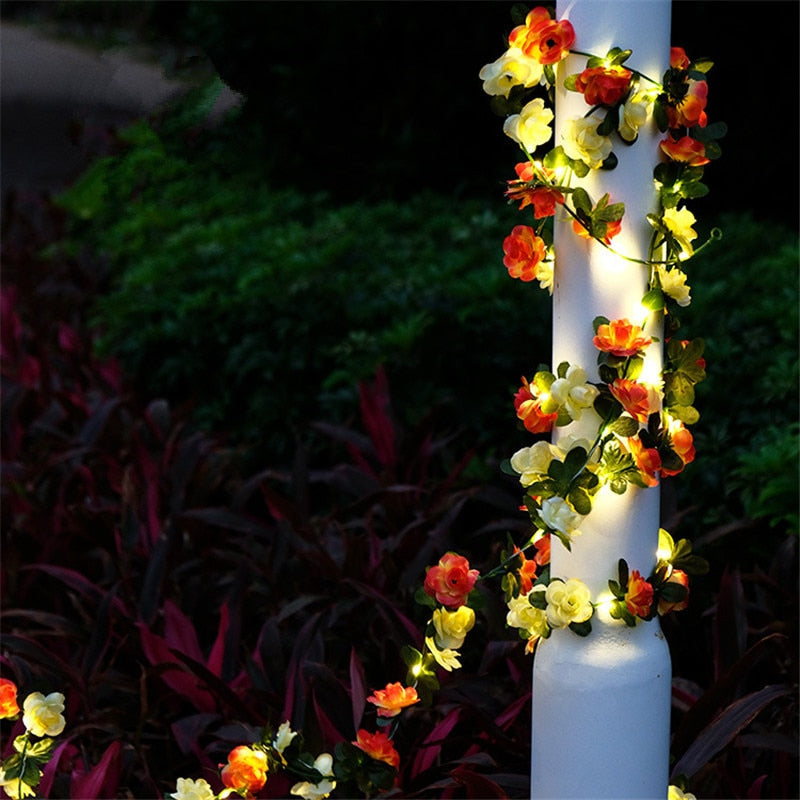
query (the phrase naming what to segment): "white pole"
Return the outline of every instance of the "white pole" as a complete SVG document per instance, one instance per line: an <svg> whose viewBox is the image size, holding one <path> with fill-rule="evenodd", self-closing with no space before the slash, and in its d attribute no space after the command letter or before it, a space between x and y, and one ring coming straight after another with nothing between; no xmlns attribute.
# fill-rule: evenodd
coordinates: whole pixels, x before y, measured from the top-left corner
<svg viewBox="0 0 800 800"><path fill-rule="evenodd" d="M607 798L617 800L667 797L668 784L671 671L669 652L657 619L631 627L597 612L591 634L584 639L567 630L557 630L536 649L533 672L532 759L531 796L540 800ZM584 367L592 380L597 380L592 321L597 316L643 323L646 313L640 302L648 287L648 268L620 259L597 243L577 237L572 230L571 218L556 216L554 243L553 367L564 361ZM608 579L617 579L617 562L623 557L631 568L648 575L655 563L659 528L659 488L641 489L632 486L620 497L605 487L596 495L591 513L581 524L581 535L573 539L571 553L553 539L551 576L583 580L596 598L608 590ZM634 51L625 65L659 81L669 64L671 0L559 0L556 17L570 19L577 36L573 49L604 56L614 46ZM658 158L658 142L662 137L650 119L631 147L615 139L618 167L612 171L593 170L580 182L595 203L607 191L611 201L626 204L621 233L613 240L614 250L646 260L651 231L645 215L657 209L652 173ZM563 89L563 78L586 68L586 57L571 55L559 65L556 95L555 144L561 143L560 132L566 121L584 116L588 108L582 94ZM554 440L573 433L593 438L600 420L585 413L578 422L555 430ZM652 378L661 371L660 344L652 344L646 355L645 373Z"/></svg>

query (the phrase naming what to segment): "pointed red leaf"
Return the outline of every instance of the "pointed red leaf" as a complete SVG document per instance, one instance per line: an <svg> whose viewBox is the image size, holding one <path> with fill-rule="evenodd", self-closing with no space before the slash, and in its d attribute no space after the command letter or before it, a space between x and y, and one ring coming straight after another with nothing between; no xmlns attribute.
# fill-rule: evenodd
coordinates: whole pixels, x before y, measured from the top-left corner
<svg viewBox="0 0 800 800"><path fill-rule="evenodd" d="M99 798L116 797L121 769L121 741L114 741L108 746L99 763L87 773L76 770L72 773L70 788L70 795L73 800L95 800Z"/></svg>

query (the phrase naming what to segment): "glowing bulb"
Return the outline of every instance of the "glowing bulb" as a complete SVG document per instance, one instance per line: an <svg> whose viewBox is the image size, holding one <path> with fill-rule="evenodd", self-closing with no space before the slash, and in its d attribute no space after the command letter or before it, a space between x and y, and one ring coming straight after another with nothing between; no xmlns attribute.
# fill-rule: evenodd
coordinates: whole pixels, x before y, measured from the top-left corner
<svg viewBox="0 0 800 800"><path fill-rule="evenodd" d="M672 550L668 548L663 548L659 547L656 552L656 558L660 561L668 561L672 554Z"/></svg>
<svg viewBox="0 0 800 800"><path fill-rule="evenodd" d="M411 667L411 671L412 675L416 678L417 677L421 674L422 668L421 664L418 662Z"/></svg>

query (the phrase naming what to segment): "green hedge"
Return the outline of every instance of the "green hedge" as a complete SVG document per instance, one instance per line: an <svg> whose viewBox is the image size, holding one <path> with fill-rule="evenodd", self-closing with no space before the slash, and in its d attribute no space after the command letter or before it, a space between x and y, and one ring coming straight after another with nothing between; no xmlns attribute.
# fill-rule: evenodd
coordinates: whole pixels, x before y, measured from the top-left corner
<svg viewBox="0 0 800 800"><path fill-rule="evenodd" d="M289 431L301 432L311 419L342 420L354 411L357 380L373 376L378 363L386 366L395 403L405 417L416 418L443 404L453 427L463 427L473 439L487 444L500 434L515 434L512 395L520 375L549 358L550 304L548 293L510 280L502 264L502 240L519 217L498 198L492 206L427 194L400 204L330 206L323 197L296 190L275 191L245 171L232 175L208 152L200 159L176 154L144 123L128 131L129 148L120 156L100 160L62 200L75 219L72 242L86 244L109 260L114 288L97 305L96 322L104 352L118 355L144 395L196 402L196 421L206 429L230 431L235 437L282 459L293 447Z"/></svg>
<svg viewBox="0 0 800 800"><path fill-rule="evenodd" d="M511 399L521 373L529 374L550 356L550 297L536 286L510 280L502 264L502 238L522 218L499 197L485 204L426 193L403 203L333 205L322 195L299 189L273 191L259 170L238 164L218 135L206 146L176 148L143 123L127 132L129 147L119 156L100 160L62 200L74 218L72 244L86 244L109 260L114 285L97 305L96 321L104 351L120 357L144 397L164 396L176 403L193 403L196 423L211 431L226 432L273 464L288 459L298 438L308 442L310 420L345 421L357 411L357 380L371 377L379 363L386 366L396 409L402 418L415 422L433 408L441 409L443 424L464 431L466 441L503 458L529 439L517 431ZM797 530L797 346L798 316L796 236L787 229L732 215L719 221L725 238L688 264L693 304L681 314L687 338L705 337L709 379L699 387L700 421L695 428L698 457L678 482L682 506L695 505L701 528L747 515L769 518Z"/></svg>

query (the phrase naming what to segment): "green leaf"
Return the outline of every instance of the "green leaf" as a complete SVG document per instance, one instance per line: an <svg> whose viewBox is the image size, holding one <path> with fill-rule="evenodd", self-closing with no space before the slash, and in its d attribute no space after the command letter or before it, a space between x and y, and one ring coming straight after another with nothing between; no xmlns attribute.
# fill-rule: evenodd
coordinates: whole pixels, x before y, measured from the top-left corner
<svg viewBox="0 0 800 800"><path fill-rule="evenodd" d="M669 603L674 603L683 601L688 595L688 591L686 587L676 582L667 582L662 585L659 592L660 598Z"/></svg>
<svg viewBox="0 0 800 800"><path fill-rule="evenodd" d="M417 665L421 665L423 660L422 654L410 645L404 645L401 649L401 657L408 668L412 668Z"/></svg>
<svg viewBox="0 0 800 800"><path fill-rule="evenodd" d="M597 128L597 133L603 136L608 136L615 132L617 129L619 121L619 106L617 105L610 108L607 112L603 120ZM607 169L611 168L603 166Z"/></svg>
<svg viewBox="0 0 800 800"><path fill-rule="evenodd" d="M591 632L592 629L591 620L587 620L579 623L577 622L573 622L569 624L569 629L579 636L584 637L588 636Z"/></svg>
<svg viewBox="0 0 800 800"><path fill-rule="evenodd" d="M586 516L591 513L592 505L592 500L585 490L576 487L571 491L569 493L567 499L577 513Z"/></svg>
<svg viewBox="0 0 800 800"><path fill-rule="evenodd" d="M584 467L587 457L587 451L582 447L573 447L567 454L563 462L567 473L570 477L577 474Z"/></svg>
<svg viewBox="0 0 800 800"><path fill-rule="evenodd" d="M415 602L425 607L436 608L438 607L436 602L424 589L424 587L418 587L414 595Z"/></svg>
<svg viewBox="0 0 800 800"><path fill-rule="evenodd" d="M545 610L547 606L547 602L544 591L531 591L527 596L530 604L534 607L541 610Z"/></svg>
<svg viewBox="0 0 800 800"><path fill-rule="evenodd" d="M628 49L622 49L618 47L614 47L609 51L608 56L612 65L616 65L618 66L624 64L632 54L632 50Z"/></svg>
<svg viewBox="0 0 800 800"><path fill-rule="evenodd" d="M608 171L612 170L616 168L618 163L618 158L612 151L607 158L603 162L600 167L600 169Z"/></svg>
<svg viewBox="0 0 800 800"><path fill-rule="evenodd" d="M688 405L674 405L667 408L669 415L687 425L692 425L699 421L700 415L698 411L694 406Z"/></svg>
<svg viewBox="0 0 800 800"><path fill-rule="evenodd" d="M592 205L591 200L587 192L583 188L579 187L573 191L573 203L576 209L583 211L588 215L591 215Z"/></svg>
<svg viewBox="0 0 800 800"><path fill-rule="evenodd" d="M682 185L680 193L683 198L698 198L706 196L709 192L709 188L704 184L700 182L693 182Z"/></svg>
<svg viewBox="0 0 800 800"><path fill-rule="evenodd" d="M571 161L564 151L562 146L559 145L548 152L543 159L543 165L550 170L554 170L561 168L570 167L572 163Z"/></svg>
<svg viewBox="0 0 800 800"><path fill-rule="evenodd" d="M638 433L640 426L638 421L629 416L621 416L608 425L609 430L619 436L627 438L634 436Z"/></svg>
<svg viewBox="0 0 800 800"><path fill-rule="evenodd" d="M593 320L592 324L594 333L597 334L598 329L600 325L609 325L610 321L607 317L603 316L596 316Z"/></svg>
<svg viewBox="0 0 800 800"><path fill-rule="evenodd" d="M681 371L665 376L665 384L667 404L671 406L675 404L689 406L694 402L695 395L694 388L694 383L686 377L685 373Z"/></svg>
<svg viewBox="0 0 800 800"><path fill-rule="evenodd" d="M699 72L703 76L699 79L705 79L705 74L710 71L713 66L714 62L709 59L704 58L695 62L691 62L690 69Z"/></svg>
<svg viewBox="0 0 800 800"><path fill-rule="evenodd" d="M568 75L564 81L564 88L570 91L577 91L577 83L578 73Z"/></svg>
<svg viewBox="0 0 800 800"><path fill-rule="evenodd" d="M665 304L664 294L660 288L653 288L646 293L642 299L642 305L650 311L658 311L663 309Z"/></svg>

